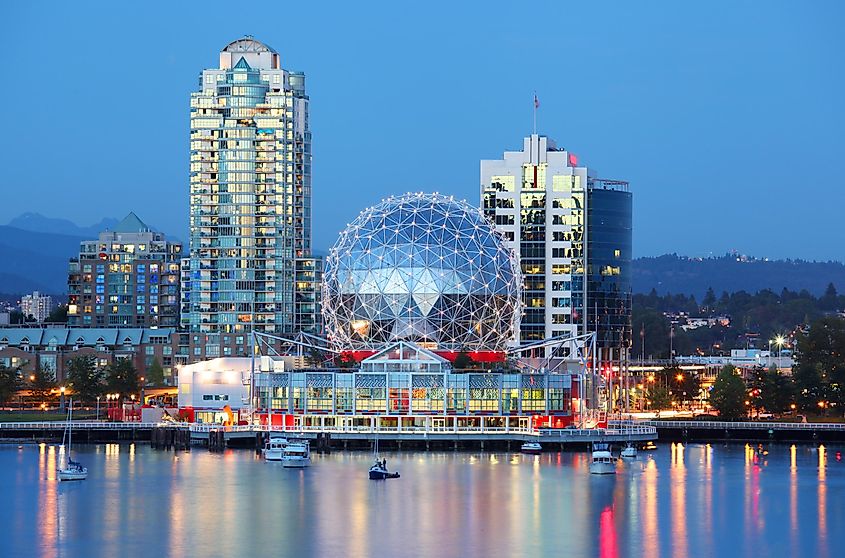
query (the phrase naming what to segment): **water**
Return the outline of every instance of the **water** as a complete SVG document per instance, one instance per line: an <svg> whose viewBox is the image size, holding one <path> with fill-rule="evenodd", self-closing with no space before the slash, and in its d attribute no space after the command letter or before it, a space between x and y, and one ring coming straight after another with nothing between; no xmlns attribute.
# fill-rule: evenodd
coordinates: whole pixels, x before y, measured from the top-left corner
<svg viewBox="0 0 845 558"><path fill-rule="evenodd" d="M704 556L842 556L845 548L845 464L840 453L845 446L768 446L768 455L760 457L743 445L663 445L655 452L641 452L638 460L621 465L616 476L589 475L587 453L548 453L538 457L501 453L386 453L389 468L401 471L401 480L370 481L365 477L372 456L364 452L342 452L316 457L310 470L286 470L243 449L214 454L202 449L177 453L150 449L147 445L80 445L77 457L90 468L88 481L59 484L55 479L55 449L44 445L0 445L0 556L88 557L229 556L438 556Z"/></svg>

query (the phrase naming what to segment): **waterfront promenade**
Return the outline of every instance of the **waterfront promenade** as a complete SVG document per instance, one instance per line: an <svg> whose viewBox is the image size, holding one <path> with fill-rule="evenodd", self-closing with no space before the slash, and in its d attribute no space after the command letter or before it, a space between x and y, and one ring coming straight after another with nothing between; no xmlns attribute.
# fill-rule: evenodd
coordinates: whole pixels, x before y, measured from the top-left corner
<svg viewBox="0 0 845 558"><path fill-rule="evenodd" d="M80 440L149 440L154 429L189 430L192 443L207 443L213 433L222 435L227 442L254 439L260 434L277 433L292 437L311 439L328 438L340 442L373 440L377 437L381 442L517 442L536 441L553 444L588 444L600 440L612 442L646 442L657 440L657 429L653 426L627 421L609 423L608 428L570 428L558 429L523 426L494 427L486 426L483 420L475 425L460 425L457 420L441 421L426 420L422 426L384 426L373 420L364 425L328 425L324 422L315 424L300 423L290 426L242 425L234 426L188 423L156 423L79 421L73 423L73 428ZM0 422L0 438L29 439L52 438L60 436L66 426L66 422Z"/></svg>

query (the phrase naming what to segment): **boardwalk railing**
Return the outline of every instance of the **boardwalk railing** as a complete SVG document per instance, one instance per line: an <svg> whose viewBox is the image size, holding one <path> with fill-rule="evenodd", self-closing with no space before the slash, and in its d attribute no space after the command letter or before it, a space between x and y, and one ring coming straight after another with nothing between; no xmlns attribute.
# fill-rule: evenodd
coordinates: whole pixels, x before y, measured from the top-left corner
<svg viewBox="0 0 845 558"><path fill-rule="evenodd" d="M158 423L126 422L109 422L73 421L71 423L73 430L141 430L150 429L162 425ZM0 430L64 430L68 423L65 421L38 421L36 422L6 422L0 423ZM171 423L175 425L180 423Z"/></svg>
<svg viewBox="0 0 845 558"><path fill-rule="evenodd" d="M732 422L710 421L643 421L638 424L645 424L660 428L685 429L733 429L756 430L820 430L845 431L845 423L809 423L787 422Z"/></svg>
<svg viewBox="0 0 845 558"><path fill-rule="evenodd" d="M636 437L656 437L656 427L640 423L611 423L608 428L602 429L592 428L588 429L568 428L560 429L524 427L495 427L475 425L417 426L388 427L383 425L344 425L340 426L298 425L286 426L246 425L226 426L211 424L181 423L102 422L80 422L72 422L73 429L78 431L103 430L141 430L161 427L184 428L198 434L206 434L210 432L250 433L271 432L298 434L326 433L331 434L404 434L431 435L436 437L440 435L465 435L480 434L494 436L529 436L550 439L571 438L575 439L600 436L617 437L627 436ZM67 426L66 422L14 422L0 423L0 430L62 430Z"/></svg>

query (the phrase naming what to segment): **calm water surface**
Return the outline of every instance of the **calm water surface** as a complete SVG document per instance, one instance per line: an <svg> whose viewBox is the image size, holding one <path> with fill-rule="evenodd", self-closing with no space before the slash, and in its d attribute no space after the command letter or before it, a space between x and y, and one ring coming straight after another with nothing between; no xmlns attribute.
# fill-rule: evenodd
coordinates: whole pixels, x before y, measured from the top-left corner
<svg viewBox="0 0 845 558"><path fill-rule="evenodd" d="M760 457L744 445L664 445L620 466L617 476L590 476L586 453L548 453L538 457L501 453L386 453L389 467L401 471L402 479L378 482L365 478L372 457L363 451L316 456L310 470L284 470L277 464L266 463L245 449L212 454L203 449L177 453L151 449L145 445L80 445L78 457L89 469L88 481L59 484L55 478L56 449L48 445L0 445L0 557L317 556L623 556L797 556L828 557L845 555L845 446L767 446L768 455Z"/></svg>

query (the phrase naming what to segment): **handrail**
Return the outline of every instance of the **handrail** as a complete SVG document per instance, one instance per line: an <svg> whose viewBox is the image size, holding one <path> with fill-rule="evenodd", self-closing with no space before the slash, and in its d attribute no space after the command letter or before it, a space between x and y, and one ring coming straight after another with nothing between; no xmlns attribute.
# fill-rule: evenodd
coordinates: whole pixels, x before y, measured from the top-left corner
<svg viewBox="0 0 845 558"><path fill-rule="evenodd" d="M650 420L641 422L655 427L678 428L709 429L751 429L760 430L777 429L788 430L792 429L797 430L845 430L845 423L810 423L776 422L749 422L693 421L660 421Z"/></svg>
<svg viewBox="0 0 845 558"><path fill-rule="evenodd" d="M239 425L227 426L215 424L180 423L106 422L74 422L70 423L75 430L126 430L149 429L160 427L187 429L193 432L202 433L221 431L230 432L250 432L255 433L274 432L300 434L308 433L409 434L424 434L429 435L454 434L526 435L544 438L575 438L587 436L656 436L657 431L656 427L640 423L621 427L614 425L608 428L584 429L571 428L557 429L553 428L466 426L414 426L392 427L361 425L330 426L310 425L270 426L264 425ZM12 422L0 423L0 430L62 430L67 427L67 422L55 421L41 422Z"/></svg>
<svg viewBox="0 0 845 558"><path fill-rule="evenodd" d="M86 430L98 429L117 430L142 429L150 429L162 425L159 423L125 422L107 422L71 421L71 425L73 429ZM33 421L31 422L6 422L0 423L0 430L5 429L13 430L20 429L35 429L64 430L68 425L67 421ZM175 425L179 425L179 423L169 423Z"/></svg>

